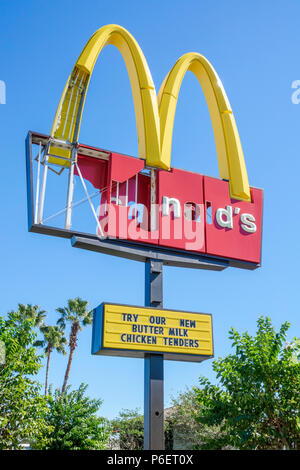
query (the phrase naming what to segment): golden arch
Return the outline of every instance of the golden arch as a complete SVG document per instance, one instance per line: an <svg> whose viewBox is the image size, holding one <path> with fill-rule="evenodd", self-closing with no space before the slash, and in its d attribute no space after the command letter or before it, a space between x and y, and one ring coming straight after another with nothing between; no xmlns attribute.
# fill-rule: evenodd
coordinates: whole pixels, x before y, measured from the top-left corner
<svg viewBox="0 0 300 470"><path fill-rule="evenodd" d="M78 137L85 96L88 88L90 78L97 58L103 48L110 43L116 46L123 56L128 72L131 85L135 108L140 158L149 159L160 153L159 120L156 92L148 65L141 49L132 35L123 28L116 25L108 25L99 29L89 40L78 59L64 90L52 127L51 135L64 140L77 141Z"/></svg>
<svg viewBox="0 0 300 470"><path fill-rule="evenodd" d="M158 96L160 123L161 149L161 161L170 168L172 137L176 107L179 93L182 81L187 71L193 72L200 84L204 93L207 103L213 127L217 151L220 177L230 181L231 195L240 199L250 200L250 196L249 185L245 162L238 132L233 114L226 93L220 80L215 70L206 58L197 53L187 53L178 60L165 79L160 89Z"/></svg>
<svg viewBox="0 0 300 470"><path fill-rule="evenodd" d="M148 65L141 49L136 41L130 33L120 26L116 25L108 25L99 29L89 40L78 59L64 89L55 117L50 136L70 142L77 142L78 138L85 97L96 60L102 49L109 44L116 46L122 55L126 65L131 85L135 109L139 149L139 157L146 159L147 165L165 169L170 169L173 126L178 96L185 73L190 70L195 74L203 90L208 106L212 122L215 138L219 165L220 177L229 180L231 197L244 200L251 200L250 191L244 157L234 117L228 99L218 76L209 62L202 55L195 53L189 53L184 55L178 60L165 79L157 97L151 74ZM66 157L65 165L70 158L70 152L57 148L53 145L50 153ZM61 165L63 161L52 157L51 161Z"/></svg>

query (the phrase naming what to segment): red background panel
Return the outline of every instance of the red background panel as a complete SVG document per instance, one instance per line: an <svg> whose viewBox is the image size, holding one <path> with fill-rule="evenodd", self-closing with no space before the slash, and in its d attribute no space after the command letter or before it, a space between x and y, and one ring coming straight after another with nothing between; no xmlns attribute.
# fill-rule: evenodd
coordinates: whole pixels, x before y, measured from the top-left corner
<svg viewBox="0 0 300 470"><path fill-rule="evenodd" d="M117 185L116 181L111 181L111 192L112 202L107 204L107 211L100 218L100 223L105 230L105 234L110 237L126 240L136 241L143 243L149 243L158 245L158 239L159 231L150 232L150 179L148 176L138 173L137 180L135 175L123 183L119 183L118 190L118 195L119 205L116 204L117 189ZM141 213L136 209L141 205L145 206L143 212ZM136 202L138 206L130 207ZM143 219L140 221L141 214ZM102 199L105 203L105 198Z"/></svg>
<svg viewBox="0 0 300 470"><path fill-rule="evenodd" d="M138 173L143 169L145 164L145 160L140 159L120 154L112 153L111 156L111 180L119 181L120 182L124 182L134 176Z"/></svg>
<svg viewBox="0 0 300 470"><path fill-rule="evenodd" d="M203 192L203 176L198 174L173 168L169 171L158 171L158 202L160 206L160 212L159 245L190 251L205 252L204 221ZM181 206L181 215L180 219L174 218L171 209L169 215L162 216L162 204L164 196L178 199ZM184 215L185 203L196 203L200 208L200 221L189 221Z"/></svg>
<svg viewBox="0 0 300 470"><path fill-rule="evenodd" d="M207 254L221 257L241 260L256 263L260 263L261 255L262 213L263 201L263 192L261 189L251 188L251 192L252 202L241 201L230 198L229 189L229 182L204 176L204 191L206 206L207 208L207 203L211 203L212 213L212 217L211 224L206 223L206 250ZM216 220L216 211L220 208L226 208L226 206L231 206L233 211L233 229L220 227ZM244 212L254 216L257 229L255 233L247 233L242 229L240 217ZM239 213L235 215L235 210L240 209Z"/></svg>
<svg viewBox="0 0 300 470"><path fill-rule="evenodd" d="M151 182L149 175L139 173L144 167L144 161L128 156L117 154L111 154L108 161L84 156L79 154L78 163L83 177L91 182L101 193L101 203L107 203L102 209L99 215L99 220L107 235L121 239L153 244L177 249L202 253L213 256L259 264L261 257L261 243L262 221L263 191L259 189L251 188L252 203L230 199L229 183L220 179L209 177L186 171L172 168L170 171L156 170L156 179L157 185L156 192L159 209L159 229L152 233L150 231L150 216ZM162 215L163 196L179 200L181 214L180 218L175 218L171 203L169 215ZM232 208L232 217L233 227L223 227L217 222L216 215L218 209L226 209L227 205ZM241 214L250 214L255 218L256 230L253 234L242 229ZM190 220L187 215L187 202L194 209L196 216ZM205 208L211 205L212 217L209 222ZM117 193L119 198L119 205L115 204Z"/></svg>
<svg viewBox="0 0 300 470"><path fill-rule="evenodd" d="M107 182L108 174L108 161L100 159L96 159L92 157L85 156L78 154L78 165L80 169L83 178L91 182L95 188L102 190L101 189L106 186ZM74 174L78 175L77 169L75 165Z"/></svg>
<svg viewBox="0 0 300 470"><path fill-rule="evenodd" d="M130 208L125 206L119 206L113 203L107 205L107 210L100 222L107 236L114 238L158 245L158 237L159 233L158 230L151 232L147 229L147 225L142 223L138 223L137 219L134 217L129 220L128 215Z"/></svg>

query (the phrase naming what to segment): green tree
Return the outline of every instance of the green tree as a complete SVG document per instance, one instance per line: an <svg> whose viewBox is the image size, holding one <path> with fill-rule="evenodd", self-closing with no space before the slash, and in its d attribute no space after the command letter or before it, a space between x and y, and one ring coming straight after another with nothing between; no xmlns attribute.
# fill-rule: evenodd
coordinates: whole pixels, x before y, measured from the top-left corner
<svg viewBox="0 0 300 470"><path fill-rule="evenodd" d="M46 370L45 385L45 396L48 391L48 381L50 358L51 354L55 349L59 353L66 355L65 346L67 344L67 340L65 337L64 332L60 327L56 326L44 325L40 327L41 332L43 333L44 339L35 342L35 346L44 347L47 358Z"/></svg>
<svg viewBox="0 0 300 470"><path fill-rule="evenodd" d="M21 320L18 312L9 312L6 319L0 316L0 341L5 347L5 353L0 369L0 449L19 449L23 439L31 440L38 438L43 442L43 434L46 428L46 424L43 418L44 413L47 408L45 398L39 394L41 385L32 378L37 374L41 366L41 356L37 355L36 350L33 345L36 338L36 333L34 330L34 321L25 317Z"/></svg>
<svg viewBox="0 0 300 470"><path fill-rule="evenodd" d="M120 450L142 450L144 442L144 421L143 416L139 414L138 409L133 410L129 410L121 410L118 417L111 422L113 436L118 434L119 438L119 442L118 442Z"/></svg>
<svg viewBox="0 0 300 470"><path fill-rule="evenodd" d="M0 340L0 366L5 364L5 346L4 342Z"/></svg>
<svg viewBox="0 0 300 470"><path fill-rule="evenodd" d="M165 411L165 445L166 449L178 449L182 450L197 449L202 442L207 438L216 440L220 438L221 434L220 426L216 425L207 425L200 423L197 417L201 410L202 406L197 399L197 392L193 389L188 389L184 392L180 393L177 397L172 399L173 406Z"/></svg>
<svg viewBox="0 0 300 470"><path fill-rule="evenodd" d="M292 352L292 360L297 363L298 362L300 362L300 339L296 337L292 343L287 343L286 348L290 348Z"/></svg>
<svg viewBox="0 0 300 470"><path fill-rule="evenodd" d="M69 385L64 393L57 390L52 394L51 389L48 398L48 410L44 417L51 431L45 431L44 440L41 442L37 440L34 446L36 449L55 450L96 450L104 449L110 432L109 423L105 418L96 415L102 403L102 400L91 399L85 395L87 385L81 384L78 390L69 391L70 387Z"/></svg>
<svg viewBox="0 0 300 470"><path fill-rule="evenodd" d="M223 433L216 439L208 437L201 447L211 449L223 447L229 445L238 449L300 449L300 362L295 360L295 348L286 347L286 336L289 326L288 322L282 325L277 334L269 318L259 317L257 324L257 331L256 336L252 336L247 332L240 335L233 327L229 333L235 353L213 362L213 368L220 382L220 385L212 385L206 378L200 377L200 387L195 388L198 402L202 405L198 416L199 422L209 425L218 425Z"/></svg>
<svg viewBox="0 0 300 470"><path fill-rule="evenodd" d="M111 421L111 428L112 430L108 444L109 444L109 448L114 449L118 448L121 450L143 450L144 446L144 417L139 413L138 409L131 410L125 409L126 410L121 410L118 417ZM165 447L168 451L173 449L173 422L169 416L165 416L164 427L164 433Z"/></svg>
<svg viewBox="0 0 300 470"><path fill-rule="evenodd" d="M62 389L63 393L66 389L74 353L77 343L78 332L82 330L82 327L88 325L92 323L92 311L88 309L88 302L78 297L74 299L69 299L67 307L59 308L58 307L57 312L61 315L58 321L58 325L65 329L67 321L71 323L71 330L69 340L69 354L68 361L65 374Z"/></svg>
<svg viewBox="0 0 300 470"><path fill-rule="evenodd" d="M27 304L27 305L22 304L18 304L18 309L16 313L18 317L21 322L25 319L31 319L33 323L34 326L39 327L42 325L46 316L46 311L40 309L40 306L36 305Z"/></svg>

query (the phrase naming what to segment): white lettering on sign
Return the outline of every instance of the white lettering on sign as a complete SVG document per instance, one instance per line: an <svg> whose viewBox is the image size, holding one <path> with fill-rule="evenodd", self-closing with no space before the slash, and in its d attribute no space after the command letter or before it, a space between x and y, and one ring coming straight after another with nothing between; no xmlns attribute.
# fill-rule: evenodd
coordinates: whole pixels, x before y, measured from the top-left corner
<svg viewBox="0 0 300 470"><path fill-rule="evenodd" d="M226 209L221 208L217 209L216 214L216 220L219 226L226 228L233 229L233 216L232 207L230 206L226 206Z"/></svg>
<svg viewBox="0 0 300 470"><path fill-rule="evenodd" d="M163 195L162 208L162 215L164 216L168 216L170 213L170 205L172 205L173 209L174 218L180 218L181 216L181 207L180 202L179 200L175 198L171 198L164 196Z"/></svg>
<svg viewBox="0 0 300 470"><path fill-rule="evenodd" d="M219 226L226 228L233 229L233 214L236 215L240 213L240 208L235 207L233 212L233 206L227 205L225 209L221 208L217 209L216 214L216 221ZM246 213L242 213L240 217L241 227L245 232L250 233L255 233L257 229L255 222L255 217L251 214Z"/></svg>
<svg viewBox="0 0 300 470"><path fill-rule="evenodd" d="M241 216L241 226L243 230L249 233L255 233L257 228L255 223L255 219L253 215L245 213L244 212Z"/></svg>
<svg viewBox="0 0 300 470"><path fill-rule="evenodd" d="M240 210L239 206L234 208L230 205L226 205L226 208L217 208L215 215L216 222L220 227L229 229L233 229L234 222L233 221L233 216L240 214ZM180 201L175 198L170 198L163 195L162 214L164 216L168 216L170 213L170 205L174 206L173 207L174 218L181 218L181 208ZM255 233L257 229L255 222L255 217L251 214L246 213L242 213L240 216L240 222L242 230L248 233Z"/></svg>

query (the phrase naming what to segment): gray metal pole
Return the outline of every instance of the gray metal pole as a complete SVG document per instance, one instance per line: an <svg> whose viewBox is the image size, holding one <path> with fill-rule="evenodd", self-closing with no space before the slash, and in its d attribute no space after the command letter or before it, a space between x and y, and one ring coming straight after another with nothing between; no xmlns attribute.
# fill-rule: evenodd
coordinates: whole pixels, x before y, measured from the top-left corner
<svg viewBox="0 0 300 470"><path fill-rule="evenodd" d="M164 450L164 375L163 354L146 354L144 362L144 447L145 450ZM150 259L145 262L145 305L155 308L162 308L163 304L163 262Z"/></svg>

